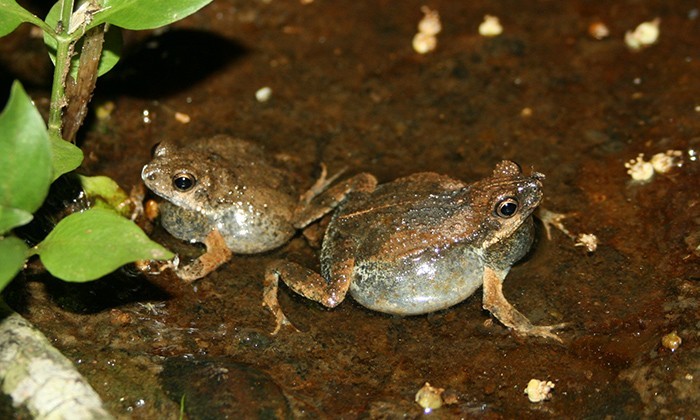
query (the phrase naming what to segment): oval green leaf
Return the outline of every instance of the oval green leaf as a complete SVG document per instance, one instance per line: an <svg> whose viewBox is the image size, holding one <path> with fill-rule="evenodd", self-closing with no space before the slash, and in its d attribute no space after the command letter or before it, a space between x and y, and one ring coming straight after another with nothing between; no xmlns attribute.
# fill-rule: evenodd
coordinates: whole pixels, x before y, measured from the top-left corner
<svg viewBox="0 0 700 420"><path fill-rule="evenodd" d="M32 214L20 209L6 207L0 206L0 235L3 235L15 227L22 226L30 222L33 218Z"/></svg>
<svg viewBox="0 0 700 420"><path fill-rule="evenodd" d="M0 167L3 173L3 178L0 184L0 206L15 208L31 213L38 209L46 197L52 178L51 153L49 137L43 120L19 82L15 81L12 86L8 104L0 116Z"/></svg>
<svg viewBox="0 0 700 420"><path fill-rule="evenodd" d="M128 263L143 259L164 260L174 257L172 253L160 245L152 241L148 237L137 225L113 211L99 208L93 208L83 212L73 214L61 220L46 238L35 248L43 263L51 274L65 281L76 282L83 282L97 279Z"/></svg>
<svg viewBox="0 0 700 420"><path fill-rule="evenodd" d="M28 11L20 6L15 0L0 0L0 37L7 35L16 29L22 22L29 22L36 23L39 19Z"/></svg>
<svg viewBox="0 0 700 420"><path fill-rule="evenodd" d="M82 150L73 144L60 138L55 138L51 137L51 162L53 171L52 182L62 175L76 169L82 162L83 158L83 154Z"/></svg>
<svg viewBox="0 0 700 420"><path fill-rule="evenodd" d="M91 202L98 206L103 202L103 207L111 208L123 216L128 218L131 214L131 203L129 195L111 178L104 176L95 176L91 177L79 175L79 177L83 190Z"/></svg>
<svg viewBox="0 0 700 420"><path fill-rule="evenodd" d="M23 241L16 237L12 236L0 237L0 254L3 258L0 258L0 290L2 290L17 274L23 266L26 259L27 250L27 246Z"/></svg>
<svg viewBox="0 0 700 420"><path fill-rule="evenodd" d="M105 22L130 30L142 30L158 28L180 20L194 13L211 2L213 0L104 0L102 9L94 14L93 20L89 27L93 27Z"/></svg>

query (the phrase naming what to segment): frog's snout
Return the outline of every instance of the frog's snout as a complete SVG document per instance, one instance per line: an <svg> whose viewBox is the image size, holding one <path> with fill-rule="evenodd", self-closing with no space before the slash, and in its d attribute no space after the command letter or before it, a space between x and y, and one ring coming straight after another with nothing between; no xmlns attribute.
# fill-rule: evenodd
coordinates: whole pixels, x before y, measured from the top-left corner
<svg viewBox="0 0 700 420"><path fill-rule="evenodd" d="M141 177L143 181L151 181L155 180L156 175L156 171L151 167L147 164L142 168Z"/></svg>

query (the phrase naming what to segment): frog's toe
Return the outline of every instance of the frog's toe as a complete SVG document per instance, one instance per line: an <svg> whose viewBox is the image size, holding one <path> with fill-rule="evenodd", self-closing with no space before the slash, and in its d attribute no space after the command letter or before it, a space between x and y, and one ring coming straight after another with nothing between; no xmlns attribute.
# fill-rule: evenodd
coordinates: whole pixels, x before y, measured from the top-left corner
<svg viewBox="0 0 700 420"><path fill-rule="evenodd" d="M282 317L276 319L276 324L274 329L271 333L272 337L273 336L277 335L282 328L289 329L293 331L294 332L300 332L300 330L293 324L288 319L283 313Z"/></svg>
<svg viewBox="0 0 700 420"><path fill-rule="evenodd" d="M534 326L524 331L518 331L528 335L541 337L543 338L552 339L560 343L563 343L563 341L559 336L554 333L554 331L559 330L566 327L569 323L560 323L560 324L545 326Z"/></svg>

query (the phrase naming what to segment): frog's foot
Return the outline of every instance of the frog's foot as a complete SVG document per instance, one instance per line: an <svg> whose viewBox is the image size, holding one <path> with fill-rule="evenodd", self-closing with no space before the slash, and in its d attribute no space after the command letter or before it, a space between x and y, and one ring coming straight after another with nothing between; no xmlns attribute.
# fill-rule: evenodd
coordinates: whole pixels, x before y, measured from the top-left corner
<svg viewBox="0 0 700 420"><path fill-rule="evenodd" d="M145 215L144 202L146 193L146 189L144 183L139 183L132 187L127 201L131 208L130 220L134 221L144 216ZM121 203L122 205L127 203Z"/></svg>
<svg viewBox="0 0 700 420"><path fill-rule="evenodd" d="M575 242L573 246L580 246L585 248L587 252L591 253L596 251L598 244L598 239L596 235L588 233L573 234L563 225L563 220L571 214L563 214L550 211L541 207L537 209L537 216L542 222L544 226L547 238L547 239L551 240L551 229L552 227L559 230Z"/></svg>
<svg viewBox="0 0 700 420"><path fill-rule="evenodd" d="M328 281L321 275L296 263L282 260L278 260L269 264L266 270L263 300L263 306L267 306L276 318L277 325L273 333L274 334L284 325L290 324L279 305L278 298L278 283L280 279L294 292L309 299L317 302L329 308L333 308L343 301L349 287L352 269L355 261L344 261L334 267L335 271L333 278Z"/></svg>
<svg viewBox="0 0 700 420"><path fill-rule="evenodd" d="M540 219L544 226L546 235L548 240L551 240L551 229L554 228L560 231L570 238L575 240L575 236L564 226L563 221L566 218L571 215L550 211L542 207L538 207L537 211L536 216Z"/></svg>
<svg viewBox="0 0 700 420"><path fill-rule="evenodd" d="M377 181L375 177L368 173L360 173L339 183L317 195L311 197L308 203L304 202L306 194L305 193L294 214L294 228L301 229L330 212L342 202L350 192L363 191L373 191L377 185Z"/></svg>
<svg viewBox="0 0 700 420"><path fill-rule="evenodd" d="M301 195L300 200L301 205L308 205L312 199L320 194L324 191L341 175L347 170L347 167L343 168L338 172L329 178L327 178L327 168L325 164L321 162L321 174L315 182L305 193Z"/></svg>
<svg viewBox="0 0 700 420"><path fill-rule="evenodd" d="M184 281L190 283L196 280L204 277L218 268L218 267L231 259L232 253L226 244L225 240L222 235L218 230L214 229L209 234L205 240L206 252L193 261L186 265L181 267L177 267L175 271L178 277Z"/></svg>
<svg viewBox="0 0 700 420"><path fill-rule="evenodd" d="M263 298L262 305L270 310L275 318L276 322L275 328L271 334L272 335L276 335L284 325L292 328L296 331L299 331L289 320L283 312L279 304L278 297L278 285L279 277L278 273L271 269L268 269L265 274Z"/></svg>
<svg viewBox="0 0 700 420"><path fill-rule="evenodd" d="M522 335L537 336L552 339L562 343L562 339L552 332L563 327L567 324L560 324L549 326L537 326L532 324L527 317L514 308L506 299L502 291L502 278L506 275L500 275L490 267L485 267L483 287L483 307L487 310L504 325L517 333Z"/></svg>
<svg viewBox="0 0 700 420"><path fill-rule="evenodd" d="M552 339L558 341L559 343L563 343L563 340L553 332L553 331L565 328L568 326L568 323L562 323L558 324L545 326L537 326L530 324L527 326L522 326L517 328L513 328L514 331L519 334L531 336L536 336L544 338Z"/></svg>
<svg viewBox="0 0 700 420"><path fill-rule="evenodd" d="M179 256L175 255L172 259L164 261L156 260L138 260L133 263L136 269L142 273L149 275L158 275L167 269L171 269L175 270L179 264Z"/></svg>

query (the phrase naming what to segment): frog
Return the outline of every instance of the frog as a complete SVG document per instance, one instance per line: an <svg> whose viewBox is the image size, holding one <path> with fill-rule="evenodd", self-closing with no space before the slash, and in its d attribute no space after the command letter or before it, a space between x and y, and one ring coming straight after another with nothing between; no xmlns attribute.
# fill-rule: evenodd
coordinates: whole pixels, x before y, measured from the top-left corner
<svg viewBox="0 0 700 420"><path fill-rule="evenodd" d="M203 278L231 259L234 254L257 254L277 248L288 242L295 234L331 211L353 190L374 189L377 180L371 174L361 173L331 186L341 172L328 178L325 165L321 164L321 176L308 190L300 194L291 169L284 166L280 160L256 143L225 134L218 134L181 144L173 140L166 140L155 146L151 162L143 167L141 176L146 187L164 200L159 205L160 223L166 231L176 238L193 243L203 243L206 249L204 253L187 265L172 264L178 277L188 283Z"/></svg>
<svg viewBox="0 0 700 420"><path fill-rule="evenodd" d="M563 342L555 332L567 324L537 326L509 303L503 293L503 283L511 267L528 253L535 236L533 213L543 199L542 182L545 176L537 171L525 176L517 163L506 160L498 163L490 176L470 184L433 172L421 172L381 184L373 190L352 192L336 209L324 236L320 253L321 272L317 273L294 262L279 259L269 264L265 271L263 305L271 311L276 321L274 335L285 325L293 326L282 311L277 298L280 279L293 291L328 308L336 307L350 294L357 303L373 311L402 316L426 314L448 308L469 298L479 287L483 288L483 308L517 335L541 337Z"/></svg>

